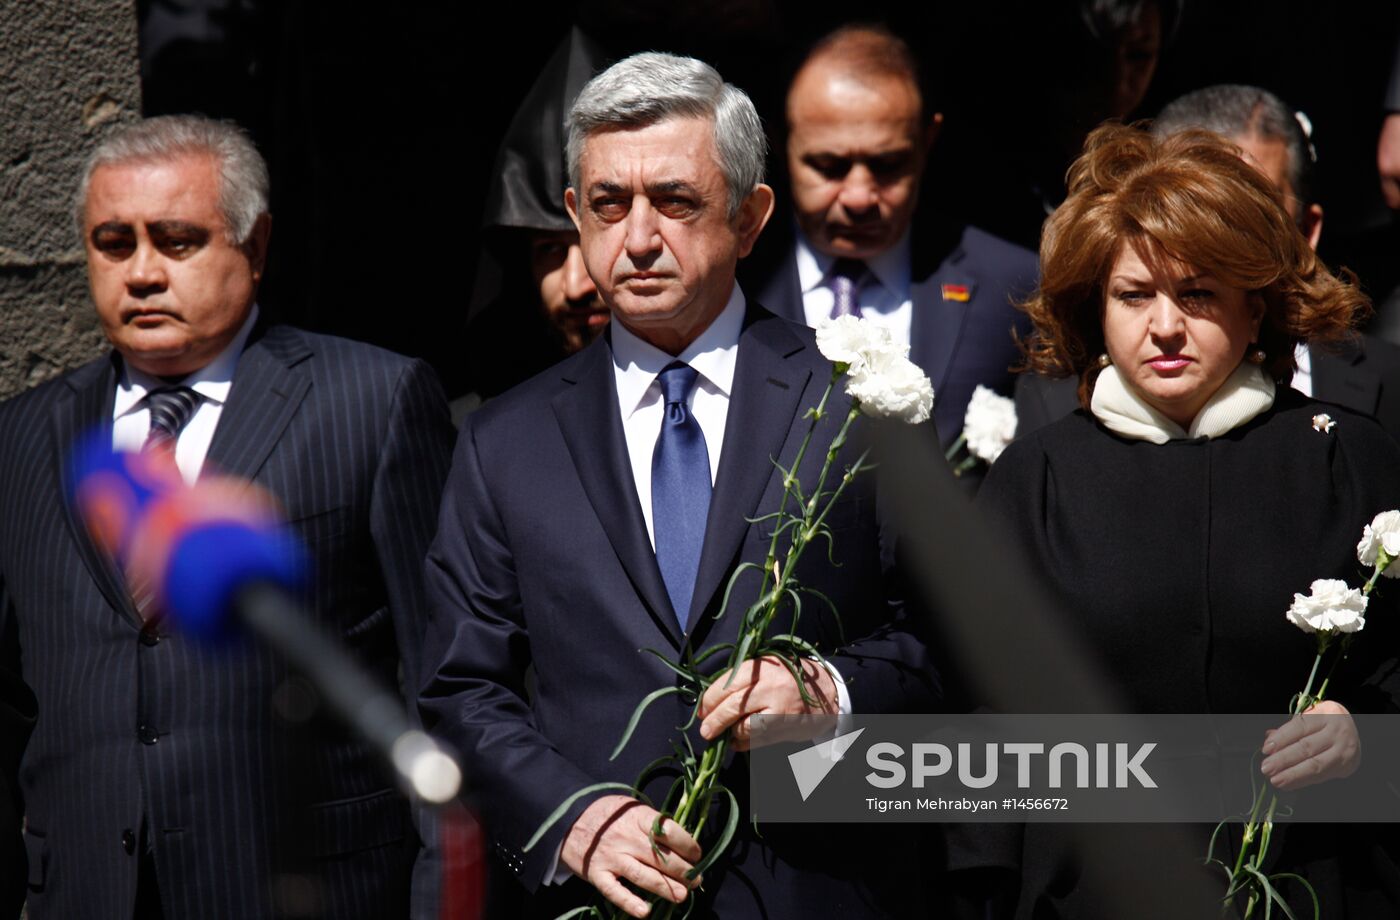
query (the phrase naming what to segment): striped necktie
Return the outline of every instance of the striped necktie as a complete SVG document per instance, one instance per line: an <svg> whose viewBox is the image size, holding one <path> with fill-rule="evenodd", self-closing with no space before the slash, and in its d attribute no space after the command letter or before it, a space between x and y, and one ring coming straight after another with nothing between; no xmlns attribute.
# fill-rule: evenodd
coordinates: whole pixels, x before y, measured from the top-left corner
<svg viewBox="0 0 1400 920"><path fill-rule="evenodd" d="M833 306L830 315L832 319L845 315L852 315L858 318L863 317L858 296L861 281L866 273L866 266L858 260L847 258L840 258L834 263L828 277L828 284L834 295Z"/></svg>
<svg viewBox="0 0 1400 920"><path fill-rule="evenodd" d="M149 431L142 448L143 453L165 452L173 456L176 442L181 431L191 418L203 398L188 386L171 386L154 390L147 395L146 402L150 415Z"/></svg>
<svg viewBox="0 0 1400 920"><path fill-rule="evenodd" d="M175 448L179 435L200 404L202 397L189 387L172 386L156 389L148 394L145 401L150 414L149 432L140 452L159 464L168 464L168 469L176 471ZM134 606L146 623L145 630L154 630L153 612L154 586L145 578L127 570L128 591Z"/></svg>

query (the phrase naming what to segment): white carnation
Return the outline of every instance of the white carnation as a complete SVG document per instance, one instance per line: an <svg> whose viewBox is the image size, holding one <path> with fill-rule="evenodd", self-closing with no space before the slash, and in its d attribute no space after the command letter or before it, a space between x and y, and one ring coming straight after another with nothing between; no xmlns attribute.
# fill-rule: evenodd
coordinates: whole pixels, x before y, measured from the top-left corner
<svg viewBox="0 0 1400 920"><path fill-rule="evenodd" d="M1294 593L1294 600L1287 613L1288 621L1307 633L1324 632L1352 633L1361 630L1365 624L1364 614L1369 599L1359 590L1351 588L1344 581L1336 579L1319 579L1312 583L1310 596Z"/></svg>
<svg viewBox="0 0 1400 920"><path fill-rule="evenodd" d="M1015 436L1017 424L1014 401L982 385L978 385L974 391L965 413L963 433L970 454L989 464L993 463Z"/></svg>
<svg viewBox="0 0 1400 920"><path fill-rule="evenodd" d="M848 314L822 321L816 329L816 343L821 354L833 363L854 369L864 364L872 353L898 348L887 329ZM907 355L907 346L901 354Z"/></svg>
<svg viewBox="0 0 1400 920"><path fill-rule="evenodd" d="M847 384L847 393L858 402L863 413L874 418L891 418L910 424L920 424L930 417L934 397L931 380L905 356L907 349L892 345L883 348L867 351L858 365L853 364Z"/></svg>
<svg viewBox="0 0 1400 920"><path fill-rule="evenodd" d="M1389 510L1379 514L1364 529L1363 536L1357 547L1357 556L1362 565L1373 566L1378 563L1379 551L1383 549L1387 556L1392 559L1400 557L1400 510ZM1400 564L1387 566L1384 572L1386 577L1400 578Z"/></svg>

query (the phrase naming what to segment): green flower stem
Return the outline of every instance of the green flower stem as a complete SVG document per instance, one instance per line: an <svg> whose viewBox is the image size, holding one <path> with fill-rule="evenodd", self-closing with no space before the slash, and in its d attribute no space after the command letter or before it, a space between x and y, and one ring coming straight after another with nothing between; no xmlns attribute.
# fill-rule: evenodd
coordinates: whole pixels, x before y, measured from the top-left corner
<svg viewBox="0 0 1400 920"><path fill-rule="evenodd" d="M1317 654L1304 689L1293 706L1290 715L1295 715L1305 710L1311 706L1310 698L1311 690L1327 646L1321 645ZM1320 694L1318 700L1322 699Z"/></svg>
<svg viewBox="0 0 1400 920"><path fill-rule="evenodd" d="M1373 573L1365 584L1362 589L1363 594L1369 596L1374 586L1383 572L1383 568L1378 564L1374 569Z"/></svg>
<svg viewBox="0 0 1400 920"><path fill-rule="evenodd" d="M845 473L836 488L827 493L826 482L849 435L850 428L860 413L858 405L852 405L828 449L813 493L803 496L798 475L819 422L826 417L830 396L842 374L835 370L816 408L809 413L810 424L791 467L785 473L783 495L762 572L758 603L748 612L726 667L731 674L746 661L760 657L770 651L763 640L796 584L793 574L808 544L822 532L821 524L854 477L864 468L865 454ZM733 738L728 730L705 748L693 778L683 788L672 819L697 840L705 827L719 783L719 775ZM653 904L662 908L657 916L663 920L672 916L679 905L653 899ZM792 515L793 527L784 528L790 502L795 502L801 516ZM789 530L786 552L780 553L780 546Z"/></svg>
<svg viewBox="0 0 1400 920"><path fill-rule="evenodd" d="M1257 877L1252 875L1241 885L1241 876L1247 873L1246 866L1260 872L1269 846L1278 799L1266 782L1256 795L1248 821L1244 828L1240 850L1230 876L1229 891L1237 895L1242 890L1248 892L1243 918L1249 920L1264 894ZM1340 646L1315 694L1312 692L1323 658L1334 645L1335 634L1323 633L1318 636L1317 645L1318 651L1304 689L1290 705L1290 717L1304 712L1326 699L1331 678L1341 660L1345 657L1355 633L1341 636ZM1361 590L1363 595L1369 596L1383 573L1395 560L1380 549L1374 570ZM1222 917L1228 914L1234 895L1226 899L1222 907ZM1265 794L1268 793L1268 805L1264 807ZM1261 807L1264 812L1261 821Z"/></svg>
<svg viewBox="0 0 1400 920"><path fill-rule="evenodd" d="M1237 881L1242 873L1243 868L1258 829L1260 813L1268 787L1266 782L1260 788L1254 799L1249 820L1244 827L1240 849L1234 866L1230 874L1230 890L1234 890ZM1231 906L1231 899L1227 899L1222 906L1222 917L1227 915Z"/></svg>
<svg viewBox="0 0 1400 920"><path fill-rule="evenodd" d="M1388 569L1395 559L1387 554L1383 548L1378 549L1377 560L1372 574L1362 589L1363 594L1369 596L1374 586L1383 573Z"/></svg>
<svg viewBox="0 0 1400 920"><path fill-rule="evenodd" d="M1277 794L1271 792L1269 784L1265 781L1255 798L1250 816L1243 833L1240 850L1234 867L1230 875L1230 888L1234 887L1241 875L1246 861L1256 869L1261 868L1264 857L1267 853L1274 815L1277 807ZM1311 697L1312 687L1327 647L1326 643L1319 643L1319 649L1304 689L1290 708L1290 716L1298 714L1322 699L1325 688L1326 680L1316 698ZM1247 920L1252 914L1259 894L1257 884L1251 880L1247 883L1249 890L1244 916ZM1258 846L1251 854L1252 846L1257 841ZM1229 907L1228 901L1224 907L1227 912ZM1261 822L1261 809L1265 814ZM1267 807L1263 806L1267 795Z"/></svg>
<svg viewBox="0 0 1400 920"><path fill-rule="evenodd" d="M826 414L826 407L831 394L843 372L834 367L832 375L816 408L811 410L808 430L799 448L791 468L785 474L783 495L779 509L779 516L786 514L789 499L796 495L800 504L801 496L798 473L818 423ZM776 562L782 531L781 526L775 526L763 568L760 597L768 590L769 580ZM818 495L824 480L824 476L818 486ZM775 598L780 597L780 592L774 591ZM842 434L848 426L843 426Z"/></svg>
<svg viewBox="0 0 1400 920"><path fill-rule="evenodd" d="M850 427L859 414L859 406L853 406L848 412L840 430L829 448L817 482L817 487L803 508L802 525L797 528L789 546L774 590L763 618L754 634L755 640L761 640L767 633L772 621L780 610L786 595L785 589L793 582L792 574L806 547L818 532L828 513L864 462L864 454L849 473L843 476L840 484L830 493L824 506L817 510L830 471L840 450L845 444ZM743 662L731 660L731 666L736 667ZM734 657L739 653L736 645Z"/></svg>
<svg viewBox="0 0 1400 920"><path fill-rule="evenodd" d="M945 460L951 462L958 452L966 443L966 434L964 430L945 452Z"/></svg>
<svg viewBox="0 0 1400 920"><path fill-rule="evenodd" d="M1277 801L1277 797L1271 795L1268 810L1262 826L1262 831L1259 838L1259 848L1255 859L1251 861L1252 867L1258 871L1262 871L1262 864L1269 845ZM1254 884L1251 888L1242 920L1249 920L1258 904L1260 899L1260 890L1258 885Z"/></svg>
<svg viewBox="0 0 1400 920"><path fill-rule="evenodd" d="M954 477L959 477L964 473L974 468L980 462L977 457L970 455L957 464L952 470Z"/></svg>
<svg viewBox="0 0 1400 920"><path fill-rule="evenodd" d="M728 748L729 736L727 732L704 750L694 784L685 789L673 819L688 830L687 824L692 814L698 814L699 818L693 832L698 833L704 822L707 813L709 801L705 795L717 774ZM703 808L696 806L704 796Z"/></svg>

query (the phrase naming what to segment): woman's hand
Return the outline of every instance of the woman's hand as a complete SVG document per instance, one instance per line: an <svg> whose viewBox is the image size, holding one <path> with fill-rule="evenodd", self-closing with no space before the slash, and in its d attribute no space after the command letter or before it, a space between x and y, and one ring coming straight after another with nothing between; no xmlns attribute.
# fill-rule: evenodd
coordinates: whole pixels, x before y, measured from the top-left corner
<svg viewBox="0 0 1400 920"><path fill-rule="evenodd" d="M1261 771L1277 790L1290 791L1335 778L1350 776L1360 766L1361 746L1355 724L1348 710L1338 702L1324 700L1276 729L1267 732L1262 752L1266 755L1261 765Z"/></svg>

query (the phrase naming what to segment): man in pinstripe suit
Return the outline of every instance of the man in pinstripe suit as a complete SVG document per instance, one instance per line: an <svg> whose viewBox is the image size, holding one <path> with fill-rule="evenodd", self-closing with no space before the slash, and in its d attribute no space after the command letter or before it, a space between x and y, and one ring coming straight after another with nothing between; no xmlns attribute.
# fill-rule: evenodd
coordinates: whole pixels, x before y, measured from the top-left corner
<svg viewBox="0 0 1400 920"><path fill-rule="evenodd" d="M440 386L426 365L369 346L264 323L254 300L269 237L266 167L237 128L181 115L145 121L108 138L90 158L78 202L93 300L113 353L0 406L0 623L5 665L35 693L38 716L17 776L24 803L30 918L247 918L311 916L376 920L410 915L410 877L420 846L407 807L363 745L328 724L290 726L278 713L286 667L276 655L251 643L213 648L166 631L91 542L63 496L72 443L91 429L106 429L117 449L167 450L187 482L212 469L249 479L277 496L317 562L302 601L379 679L415 687L422 628L422 571L453 438Z"/></svg>

